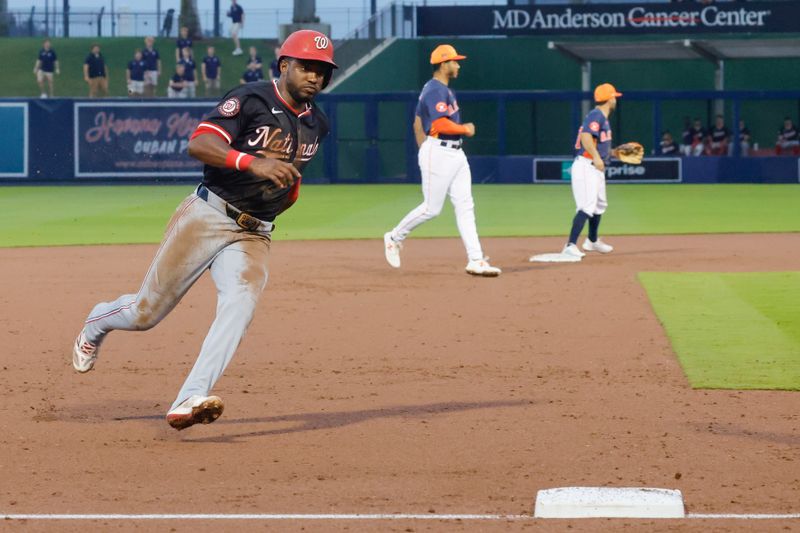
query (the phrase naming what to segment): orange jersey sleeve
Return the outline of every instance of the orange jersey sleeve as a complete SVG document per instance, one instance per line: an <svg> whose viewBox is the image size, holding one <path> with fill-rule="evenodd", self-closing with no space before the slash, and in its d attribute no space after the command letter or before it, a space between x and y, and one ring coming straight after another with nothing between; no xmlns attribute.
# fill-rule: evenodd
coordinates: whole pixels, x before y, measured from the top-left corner
<svg viewBox="0 0 800 533"><path fill-rule="evenodd" d="M430 136L436 137L440 134L453 135L461 135L467 133L467 129L465 126L456 123L446 117L440 117L432 122L430 132Z"/></svg>

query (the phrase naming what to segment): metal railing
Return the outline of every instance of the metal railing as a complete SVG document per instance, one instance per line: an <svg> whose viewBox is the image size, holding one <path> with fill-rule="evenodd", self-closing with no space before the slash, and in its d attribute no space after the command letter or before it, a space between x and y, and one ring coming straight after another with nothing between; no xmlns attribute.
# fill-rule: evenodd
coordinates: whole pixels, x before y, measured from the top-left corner
<svg viewBox="0 0 800 533"><path fill-rule="evenodd" d="M65 37L65 25L69 37L103 37L161 35L172 37L177 36L179 13L175 12L169 33L164 33L164 23L168 11L136 11L118 7L113 13L108 7L91 11L83 10L70 10L67 15L66 25L63 11L59 10L46 12L35 7L29 10L13 10L6 15L9 35L13 37ZM244 38L278 39L279 25L292 23L292 8L278 9L253 8L246 11L245 25L240 35ZM319 10L317 16L332 27L332 39L343 39L355 33L370 16L367 8L342 7ZM214 10L200 10L198 14L203 35L209 37L214 35ZM231 21L226 18L223 11L220 22L220 35L226 35Z"/></svg>

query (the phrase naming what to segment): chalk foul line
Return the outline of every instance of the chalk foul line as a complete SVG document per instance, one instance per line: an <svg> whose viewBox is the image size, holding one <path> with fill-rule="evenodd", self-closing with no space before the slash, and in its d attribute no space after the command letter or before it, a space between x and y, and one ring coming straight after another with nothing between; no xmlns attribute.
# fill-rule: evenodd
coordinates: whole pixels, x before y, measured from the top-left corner
<svg viewBox="0 0 800 533"><path fill-rule="evenodd" d="M521 514L515 515L493 514L405 514L396 514L0 514L0 520L118 520L122 521L153 520L239 520L262 521L358 521L415 520L455 521L506 521L545 520L566 520L549 518L536 518L532 515ZM800 513L770 514L723 514L687 513L684 519L721 520L773 520L800 519ZM575 520L585 520L585 518L575 518Z"/></svg>

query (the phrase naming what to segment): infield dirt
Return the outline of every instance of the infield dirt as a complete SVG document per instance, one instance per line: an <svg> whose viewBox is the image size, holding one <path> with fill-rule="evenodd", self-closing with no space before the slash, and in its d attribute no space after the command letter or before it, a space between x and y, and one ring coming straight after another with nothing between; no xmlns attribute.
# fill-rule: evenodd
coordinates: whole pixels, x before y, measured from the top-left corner
<svg viewBox="0 0 800 533"><path fill-rule="evenodd" d="M214 314L216 292L205 275L172 314L151 332L113 332L104 344L95 370L83 376L72 371L70 346L92 304L136 290L157 246L2 249L0 382L5 396L0 408L0 513L530 513L538 489L566 486L642 486L680 489L692 513L798 513L800 503L800 392L691 390L636 275L642 271L796 271L799 234L608 238L618 249L608 256L591 255L579 264L530 264L528 255L559 250L561 239L485 239L484 247L504 272L496 280L466 276L462 244L457 239L414 239L407 241L401 271L385 265L381 240L273 242L269 282L249 333L214 392L226 401L225 413L216 423L176 432L165 423L164 414L190 368ZM238 529L394 531L607 530L758 531L800 529L800 521L741 522L594 520L498 523L411 522L353 523L95 523L95 528L203 531ZM85 529L91 524L25 522L26 530ZM0 528L20 528L20 522L6 521Z"/></svg>

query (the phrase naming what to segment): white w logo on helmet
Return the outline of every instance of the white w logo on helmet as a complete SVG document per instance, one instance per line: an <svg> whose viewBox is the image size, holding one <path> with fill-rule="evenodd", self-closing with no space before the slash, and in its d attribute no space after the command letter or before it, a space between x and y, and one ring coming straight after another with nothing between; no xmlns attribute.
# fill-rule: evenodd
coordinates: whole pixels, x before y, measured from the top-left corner
<svg viewBox="0 0 800 533"><path fill-rule="evenodd" d="M327 37L323 36L319 35L321 36L315 36L314 39L316 48L322 50L327 49L329 45L329 40Z"/></svg>

